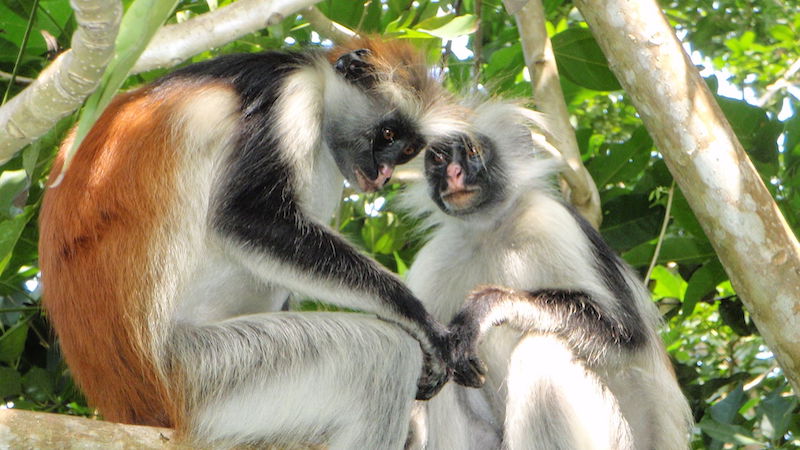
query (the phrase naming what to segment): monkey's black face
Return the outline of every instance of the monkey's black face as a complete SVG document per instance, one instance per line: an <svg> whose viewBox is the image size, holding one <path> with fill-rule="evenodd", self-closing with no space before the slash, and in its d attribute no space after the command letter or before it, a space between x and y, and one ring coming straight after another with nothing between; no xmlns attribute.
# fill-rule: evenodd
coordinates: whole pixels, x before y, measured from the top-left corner
<svg viewBox="0 0 800 450"><path fill-rule="evenodd" d="M329 146L334 149L333 154L342 174L349 180L357 184L363 192L373 192L379 190L390 180L395 166L409 161L420 152L425 145L425 141L414 122L399 112L395 111L376 121L346 129L341 125L335 129L332 127L327 130L326 139Z"/></svg>
<svg viewBox="0 0 800 450"><path fill-rule="evenodd" d="M359 49L340 56L334 65L334 69L347 81L360 89L359 94L344 96L333 105L328 106L325 129L325 138L343 175L365 192L372 192L381 188L389 181L396 165L406 163L419 153L425 144L417 123L401 110L376 87L378 80L372 60L373 54L367 49Z"/></svg>
<svg viewBox="0 0 800 450"><path fill-rule="evenodd" d="M445 213L456 216L464 216L492 206L502 198L504 178L491 141L484 136L478 135L472 138L465 135L459 135L433 145L425 154L425 173L431 197L434 201Z"/></svg>

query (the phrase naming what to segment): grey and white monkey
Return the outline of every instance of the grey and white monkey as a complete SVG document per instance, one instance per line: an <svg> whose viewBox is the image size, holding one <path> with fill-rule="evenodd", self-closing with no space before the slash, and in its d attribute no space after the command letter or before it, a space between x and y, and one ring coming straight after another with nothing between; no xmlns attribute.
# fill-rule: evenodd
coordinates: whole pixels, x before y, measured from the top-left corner
<svg viewBox="0 0 800 450"><path fill-rule="evenodd" d="M457 353L475 350L486 365L477 360L461 359L455 368L454 380L466 385L485 376L485 384L480 390L449 384L431 402L417 405L410 446L432 449L679 449L688 448L691 414L657 333L661 319L646 289L631 270L573 208L563 202L551 186L557 164L527 125L545 126L540 115L505 103L486 103L476 107L470 125L431 147L425 153L425 182L411 187L404 202L426 218L428 226L436 228L407 273L407 284L439 321L450 322Z"/></svg>
<svg viewBox="0 0 800 450"><path fill-rule="evenodd" d="M308 51L228 55L186 67L148 85L116 97L82 143L68 171L61 173L69 138L55 164L52 177L63 175L61 183L46 192L40 218L40 252L45 306L72 374L90 401L110 421L175 427L185 438L216 446L266 442L279 445L321 444L333 449L401 449L407 433L407 417L413 398L430 398L447 379L449 347L446 329L433 319L400 280L358 251L326 225L339 201L344 179L368 192L385 185L395 165L408 161L448 123L452 108L417 52L406 44L358 40L328 52ZM277 312L292 291L378 315Z"/></svg>

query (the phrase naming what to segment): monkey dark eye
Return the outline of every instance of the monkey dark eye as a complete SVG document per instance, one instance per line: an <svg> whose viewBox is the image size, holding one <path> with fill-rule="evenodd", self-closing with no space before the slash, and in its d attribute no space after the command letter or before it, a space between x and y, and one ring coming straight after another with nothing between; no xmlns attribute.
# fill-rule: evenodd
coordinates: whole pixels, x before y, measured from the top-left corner
<svg viewBox="0 0 800 450"><path fill-rule="evenodd" d="M477 157L480 153L478 149L475 147L471 145L470 144L467 148L467 155L469 158L473 158Z"/></svg>
<svg viewBox="0 0 800 450"><path fill-rule="evenodd" d="M403 154L409 156L413 155L416 151L414 147L407 147L403 150Z"/></svg>
<svg viewBox="0 0 800 450"><path fill-rule="evenodd" d="M394 140L395 134L393 130L389 128L385 127L380 131L382 132L382 136L386 141L391 142Z"/></svg>
<svg viewBox="0 0 800 450"><path fill-rule="evenodd" d="M444 157L441 153L435 152L432 153L433 157L433 161L438 164L440 164L444 162Z"/></svg>

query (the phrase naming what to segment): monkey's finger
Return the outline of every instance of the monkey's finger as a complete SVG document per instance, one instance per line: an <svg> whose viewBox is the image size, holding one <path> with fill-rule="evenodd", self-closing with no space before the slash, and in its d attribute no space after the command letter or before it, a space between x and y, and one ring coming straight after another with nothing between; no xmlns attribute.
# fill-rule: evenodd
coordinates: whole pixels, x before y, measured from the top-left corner
<svg viewBox="0 0 800 450"><path fill-rule="evenodd" d="M465 364L459 364L456 368L452 379L457 383L464 386L476 388L482 387L485 382L485 376L487 372L487 367L477 356L470 356Z"/></svg>

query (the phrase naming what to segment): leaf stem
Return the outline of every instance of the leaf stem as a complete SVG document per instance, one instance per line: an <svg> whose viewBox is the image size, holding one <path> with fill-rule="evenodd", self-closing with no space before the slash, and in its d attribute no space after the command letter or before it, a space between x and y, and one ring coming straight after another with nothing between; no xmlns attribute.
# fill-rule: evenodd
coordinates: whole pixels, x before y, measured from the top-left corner
<svg viewBox="0 0 800 450"><path fill-rule="evenodd" d="M675 181L673 180L669 190L666 208L664 218L654 253L644 279L646 284L650 279L651 274L655 266L658 259L663 241L664 240L667 227L671 214L671 209L673 201L675 186Z"/></svg>
<svg viewBox="0 0 800 450"><path fill-rule="evenodd" d="M35 17L35 14L38 8L39 0L34 0L28 22L17 56L11 75L10 79L5 91L2 102L0 105L5 104L8 98L12 87L15 82L21 60L27 46Z"/></svg>

